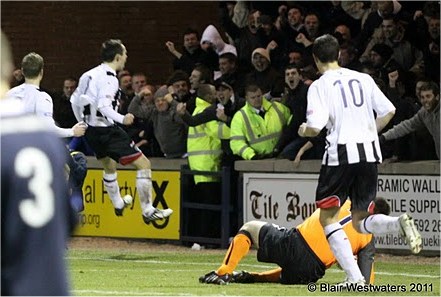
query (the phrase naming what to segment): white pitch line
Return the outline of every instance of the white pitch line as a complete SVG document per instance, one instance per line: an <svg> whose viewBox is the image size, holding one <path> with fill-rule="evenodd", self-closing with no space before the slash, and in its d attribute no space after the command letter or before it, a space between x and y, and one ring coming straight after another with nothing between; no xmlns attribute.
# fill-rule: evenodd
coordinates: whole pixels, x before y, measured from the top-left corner
<svg viewBox="0 0 441 297"><path fill-rule="evenodd" d="M175 266L176 264L189 265L198 266L215 265L219 265L218 261L213 263L201 262L183 262L169 261L147 260L142 260L120 259L97 258L85 257L67 257L68 260L89 260L93 261L116 262L125 262L138 263L159 264L163 265L166 264ZM248 264L242 263L239 265L243 266L247 266L259 268L270 268L274 267L274 265L270 266L270 265Z"/></svg>
<svg viewBox="0 0 441 297"><path fill-rule="evenodd" d="M215 265L219 265L219 263L211 263L201 262L197 263L193 262L184 262L168 261L146 260L141 260L119 259L96 258L84 257L67 257L68 260L92 260L112 262L119 262L123 261L140 263L157 264L168 264L176 266L177 265L193 265L200 266ZM382 275L397 275L405 277L412 277L431 278L435 278L439 279L441 275L431 275L419 274L397 273L383 272L375 271L375 274ZM245 266L248 267L268 269L269 268L274 268L274 265L270 266L271 265L267 265L251 264L241 263L240 265L241 267ZM343 273L343 270L333 269L328 269L327 272L336 273ZM94 270L89 270L85 269L88 271L92 271ZM184 271L190 271L189 269Z"/></svg>
<svg viewBox="0 0 441 297"><path fill-rule="evenodd" d="M69 271L76 272L96 272L101 273L104 271L101 269L72 269ZM133 269L106 269L106 272L133 272ZM173 269L173 272L180 272L199 271L199 272L202 270L198 269ZM170 269L155 269L154 272L170 272Z"/></svg>
<svg viewBox="0 0 441 297"><path fill-rule="evenodd" d="M170 293L156 292L142 292L136 291L138 292L130 291L118 291L96 290L72 290L71 292L75 294L81 294L85 293L90 294L90 293L97 294L100 296L107 296L112 295L121 296L125 296L129 295L134 296L192 296L192 294L181 293L179 294L173 293L173 295L169 294Z"/></svg>

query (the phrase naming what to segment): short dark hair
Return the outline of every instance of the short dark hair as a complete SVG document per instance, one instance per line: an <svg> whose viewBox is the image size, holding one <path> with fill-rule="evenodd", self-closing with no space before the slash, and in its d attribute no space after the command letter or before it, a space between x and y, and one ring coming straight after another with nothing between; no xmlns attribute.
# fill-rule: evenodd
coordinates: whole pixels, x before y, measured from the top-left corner
<svg viewBox="0 0 441 297"><path fill-rule="evenodd" d="M175 82L182 81L186 81L188 86L189 82L189 77L187 73L185 71L181 70L175 70L169 77L167 80L167 86L173 85Z"/></svg>
<svg viewBox="0 0 441 297"><path fill-rule="evenodd" d="M301 63L296 63L298 64L292 63L290 64L288 64L284 69L285 73L286 71L287 70L292 69L296 69L300 74L302 67Z"/></svg>
<svg viewBox="0 0 441 297"><path fill-rule="evenodd" d="M297 4L290 4L292 3L288 4L287 12L292 9L296 9L299 10L300 14L303 16L305 16L305 8Z"/></svg>
<svg viewBox="0 0 441 297"><path fill-rule="evenodd" d="M247 94L249 92L255 92L259 90L261 90L259 86L257 84L253 83L249 84L245 87L245 94Z"/></svg>
<svg viewBox="0 0 441 297"><path fill-rule="evenodd" d="M66 81L72 81L77 82L77 79L76 78L72 76L69 76L65 78L63 82Z"/></svg>
<svg viewBox="0 0 441 297"><path fill-rule="evenodd" d="M110 39L102 43L101 52L101 58L103 62L112 62L117 54L123 55L123 46L121 40L117 39Z"/></svg>
<svg viewBox="0 0 441 297"><path fill-rule="evenodd" d="M219 54L219 59L226 59L231 63L233 63L237 65L237 56L230 52L226 52L228 53L224 53L220 55Z"/></svg>
<svg viewBox="0 0 441 297"><path fill-rule="evenodd" d="M197 92L197 96L205 100L207 95L211 94L212 90L215 89L214 85L210 84L201 84L198 89Z"/></svg>
<svg viewBox="0 0 441 297"><path fill-rule="evenodd" d="M127 76L130 77L132 77L132 75L128 73L125 73L120 76L118 78L119 83L121 83L122 79L123 78Z"/></svg>
<svg viewBox="0 0 441 297"><path fill-rule="evenodd" d="M25 78L31 78L29 79L35 78L39 75L42 70L44 66L44 60L42 56L34 52L30 52L32 53L27 54L22 60L21 66L23 74Z"/></svg>
<svg viewBox="0 0 441 297"><path fill-rule="evenodd" d="M340 50L345 49L346 49L349 54L357 56L358 54L358 50L354 44L353 42L346 42L342 44L341 43Z"/></svg>
<svg viewBox="0 0 441 297"><path fill-rule="evenodd" d="M198 40L200 39L199 33L196 29L192 28L187 28L183 33L182 37L184 38L186 36L184 35L195 34Z"/></svg>
<svg viewBox="0 0 441 297"><path fill-rule="evenodd" d="M427 91L432 90L435 96L439 94L440 90L438 84L432 81L427 81L422 84L420 89L419 91L419 95L420 95L422 91Z"/></svg>
<svg viewBox="0 0 441 297"><path fill-rule="evenodd" d="M333 62L338 60L339 50L339 44L337 39L333 36L329 34L326 34L319 37L314 41L312 51L313 55L322 63L328 63Z"/></svg>
<svg viewBox="0 0 441 297"><path fill-rule="evenodd" d="M213 76L212 72L208 67L203 64L199 64L195 66L193 70L199 71L201 73L201 77L200 79L202 82L203 80L205 84L212 84L213 82Z"/></svg>

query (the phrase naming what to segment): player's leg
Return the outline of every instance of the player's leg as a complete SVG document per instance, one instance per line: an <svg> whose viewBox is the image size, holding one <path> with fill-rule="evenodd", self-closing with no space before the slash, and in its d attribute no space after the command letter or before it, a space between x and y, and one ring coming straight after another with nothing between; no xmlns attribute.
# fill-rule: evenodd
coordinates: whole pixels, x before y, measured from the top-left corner
<svg viewBox="0 0 441 297"><path fill-rule="evenodd" d="M101 163L103 167L104 171L103 176L103 183L115 209L115 214L118 216L122 216L124 208L132 202L130 201L125 202L121 196L117 178L117 174L116 167L117 163L109 157L106 157L98 159Z"/></svg>
<svg viewBox="0 0 441 297"><path fill-rule="evenodd" d="M147 224L154 220L163 219L171 215L173 211L170 209L159 210L154 207L152 201L152 191L151 168L150 162L136 146L126 132L122 129L116 126L111 128L112 130L108 132L112 137L112 141L106 144L105 155L110 157L114 160L118 160L119 163L123 165L128 165L133 164L137 170L137 174L136 185L139 196L143 220ZM116 168L116 162L115 164L115 170Z"/></svg>
<svg viewBox="0 0 441 297"><path fill-rule="evenodd" d="M169 217L173 213L173 209L167 208L160 210L153 206L152 197L152 181L151 164L149 160L146 156L142 154L131 163L137 168L137 176L136 185L138 193L140 199L140 203L142 211L142 216L145 223L148 224L152 221Z"/></svg>
<svg viewBox="0 0 441 297"><path fill-rule="evenodd" d="M76 212L80 212L84 210L84 205L82 189L87 172L87 161L85 156L83 153L76 151L71 151L68 160L68 164L70 168L69 182L71 189L71 194L70 198L71 204Z"/></svg>
<svg viewBox="0 0 441 297"><path fill-rule="evenodd" d="M247 271L233 272L232 277L232 281L230 282L239 283L280 283L281 274L283 269L279 267L279 268L272 269L267 271L259 272L249 272Z"/></svg>
<svg viewBox="0 0 441 297"><path fill-rule="evenodd" d="M251 221L244 224L239 231L230 244L221 266L216 271L212 271L199 278L200 283L225 284L230 282L234 270L242 258L246 255L253 243L258 249L259 234L261 227L268 223L260 221Z"/></svg>
<svg viewBox="0 0 441 297"><path fill-rule="evenodd" d="M416 254L420 252L422 247L422 241L421 236L416 227L412 218L405 213L398 217L395 217L380 213L373 214L374 204L374 200L376 195L377 177L377 168L375 164L366 163L368 164L360 164L362 167L360 171L359 181L353 189L351 195L361 197L352 203L352 210L353 226L358 232L367 234L371 233L375 235L390 233L399 234L407 239L409 245L412 252Z"/></svg>
<svg viewBox="0 0 441 297"><path fill-rule="evenodd" d="M322 166L319 179L316 195L316 203L320 210L320 214L319 218L324 230L325 235L332 251L338 262L345 272L349 282L358 283L364 282L363 276L353 256L351 244L343 228L338 221L338 216L340 207L347 199L349 187L353 180L353 172L351 172L351 165L341 165L339 166Z"/></svg>
<svg viewBox="0 0 441 297"><path fill-rule="evenodd" d="M217 273L222 275L227 273L231 274L234 270L239 262L248 252L253 243L256 248L259 248L259 237L260 229L267 223L260 221L251 221L244 224L240 229L237 235L233 239L231 243L223 261L222 265L218 268Z"/></svg>

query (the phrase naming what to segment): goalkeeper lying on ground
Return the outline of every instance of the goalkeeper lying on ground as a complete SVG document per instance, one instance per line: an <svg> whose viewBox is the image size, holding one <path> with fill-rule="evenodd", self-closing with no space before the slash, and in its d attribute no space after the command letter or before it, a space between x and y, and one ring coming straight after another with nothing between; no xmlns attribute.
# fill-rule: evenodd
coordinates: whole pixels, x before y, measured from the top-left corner
<svg viewBox="0 0 441 297"><path fill-rule="evenodd" d="M231 282L242 283L267 282L278 282L284 284L304 284L315 282L324 276L325 270L335 264L336 260L325 237L322 226L319 221L319 208L301 224L294 228L289 229L261 221L251 221L244 224L231 243L221 266L218 269L198 278L201 283L226 284ZM350 201L348 200L340 209L339 222L343 227L351 243L353 253L357 258L358 264L365 279L373 283L373 265L375 249L372 235L358 233L351 225ZM259 273L249 272L233 272L239 262L248 252L253 244L257 249L257 260L261 262L274 263L280 266L279 268ZM375 204L374 213L390 214L390 208L384 198L375 198Z"/></svg>

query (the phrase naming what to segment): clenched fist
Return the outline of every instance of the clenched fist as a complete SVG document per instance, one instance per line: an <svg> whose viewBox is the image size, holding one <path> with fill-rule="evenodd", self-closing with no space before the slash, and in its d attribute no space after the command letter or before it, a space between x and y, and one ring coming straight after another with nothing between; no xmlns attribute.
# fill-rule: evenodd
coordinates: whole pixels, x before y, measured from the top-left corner
<svg viewBox="0 0 441 297"><path fill-rule="evenodd" d="M133 124L134 120L134 115L130 113L128 113L124 116L123 123L125 125L129 125Z"/></svg>

